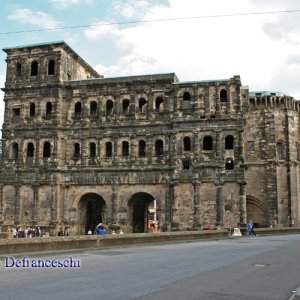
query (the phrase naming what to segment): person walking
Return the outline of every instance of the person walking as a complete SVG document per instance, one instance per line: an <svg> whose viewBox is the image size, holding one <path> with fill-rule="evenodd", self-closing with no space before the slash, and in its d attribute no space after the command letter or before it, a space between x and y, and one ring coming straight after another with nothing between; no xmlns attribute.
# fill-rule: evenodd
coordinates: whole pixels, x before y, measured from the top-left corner
<svg viewBox="0 0 300 300"><path fill-rule="evenodd" d="M247 224L248 235L251 236L251 235L254 236L252 235L256 236L256 233L253 228L253 224L252 220L249 220Z"/></svg>

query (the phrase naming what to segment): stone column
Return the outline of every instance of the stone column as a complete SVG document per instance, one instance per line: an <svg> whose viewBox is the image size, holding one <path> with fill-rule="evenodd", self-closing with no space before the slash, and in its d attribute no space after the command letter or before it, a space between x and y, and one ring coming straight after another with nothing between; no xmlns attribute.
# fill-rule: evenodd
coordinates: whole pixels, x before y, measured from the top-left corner
<svg viewBox="0 0 300 300"><path fill-rule="evenodd" d="M201 226L200 213L200 197L198 189L198 183L197 181L193 181L193 185L194 203L194 227L197 228Z"/></svg>
<svg viewBox="0 0 300 300"><path fill-rule="evenodd" d="M221 159L221 130L217 130L216 133L216 144L215 148L216 146L215 152L216 150L216 157L217 159Z"/></svg>
<svg viewBox="0 0 300 300"><path fill-rule="evenodd" d="M51 220L50 227L55 228L55 226L57 222L56 216L57 198L57 187L55 181L52 181L51 184Z"/></svg>
<svg viewBox="0 0 300 300"><path fill-rule="evenodd" d="M117 222L117 203L116 190L115 183L113 183L112 188L112 198L111 202L112 204L111 211L112 209L111 217L112 215L111 219L111 223L113 224L116 224Z"/></svg>
<svg viewBox="0 0 300 300"><path fill-rule="evenodd" d="M171 223L171 206L172 201L171 197L172 193L172 188L170 184L169 183L166 187L165 202L165 223L168 228Z"/></svg>
<svg viewBox="0 0 300 300"><path fill-rule="evenodd" d="M244 130L243 129L239 129L238 132L238 157L239 161L244 162L244 143L243 134Z"/></svg>
<svg viewBox="0 0 300 300"><path fill-rule="evenodd" d="M217 183L216 184L216 223L220 224L222 226L224 222L224 201L221 194L222 190L222 184L223 183L219 182Z"/></svg>
<svg viewBox="0 0 300 300"><path fill-rule="evenodd" d="M0 184L0 222L2 222L3 218L4 211L3 200L3 184Z"/></svg>
<svg viewBox="0 0 300 300"><path fill-rule="evenodd" d="M16 184L15 187L15 199L14 216L14 223L15 225L19 225L21 221L21 217L20 212L21 212L20 205L20 184Z"/></svg>
<svg viewBox="0 0 300 300"><path fill-rule="evenodd" d="M246 191L245 193L246 182L244 181L240 182L239 181L240 187L240 224L247 224L247 218L246 201Z"/></svg>
<svg viewBox="0 0 300 300"><path fill-rule="evenodd" d="M38 214L39 196L38 197L39 184L37 183L33 184L32 183L33 193L33 201L32 218L32 224L33 226L37 225L38 221Z"/></svg>

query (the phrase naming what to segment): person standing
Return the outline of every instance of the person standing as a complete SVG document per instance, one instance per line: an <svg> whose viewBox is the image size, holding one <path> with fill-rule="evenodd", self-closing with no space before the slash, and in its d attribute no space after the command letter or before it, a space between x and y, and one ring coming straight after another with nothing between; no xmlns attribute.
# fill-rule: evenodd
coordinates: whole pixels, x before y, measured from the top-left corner
<svg viewBox="0 0 300 300"><path fill-rule="evenodd" d="M256 232L254 231L253 226L252 220L249 220L247 224L248 235L250 236L250 235L254 236L252 235L256 236Z"/></svg>

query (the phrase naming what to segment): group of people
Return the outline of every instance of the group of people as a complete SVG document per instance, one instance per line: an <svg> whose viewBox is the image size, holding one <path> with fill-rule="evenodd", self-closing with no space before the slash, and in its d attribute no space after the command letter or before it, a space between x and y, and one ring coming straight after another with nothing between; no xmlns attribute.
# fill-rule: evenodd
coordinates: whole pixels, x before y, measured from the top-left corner
<svg viewBox="0 0 300 300"><path fill-rule="evenodd" d="M28 228L20 227L12 227L8 226L5 231L11 233L14 238L28 238L41 237L45 236L45 234L41 228L39 226L35 228L33 227L26 227Z"/></svg>

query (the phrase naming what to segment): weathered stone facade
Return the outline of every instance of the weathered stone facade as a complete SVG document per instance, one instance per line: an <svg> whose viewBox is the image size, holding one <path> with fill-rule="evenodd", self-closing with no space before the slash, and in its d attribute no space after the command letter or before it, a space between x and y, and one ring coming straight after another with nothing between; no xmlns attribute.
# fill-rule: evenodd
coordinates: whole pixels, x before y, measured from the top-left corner
<svg viewBox="0 0 300 300"><path fill-rule="evenodd" d="M242 86L239 75L226 80L180 82L174 73L113 78L104 78L95 71L64 42L51 43L3 49L7 54L7 74L5 86L5 115L2 133L3 141L3 153L0 183L0 212L2 225L37 225L54 228L63 225L68 226L73 233L83 233L100 222L119 225L125 231L143 232L147 230L147 220L153 217L149 212L156 198L158 224L164 230L191 229L210 224L229 226L246 223L248 217L261 226L283 226L300 225L299 162L300 158L299 103L291 97L278 93L252 93Z"/></svg>

